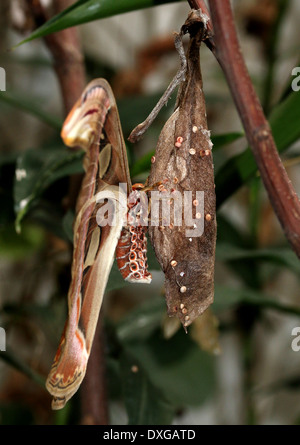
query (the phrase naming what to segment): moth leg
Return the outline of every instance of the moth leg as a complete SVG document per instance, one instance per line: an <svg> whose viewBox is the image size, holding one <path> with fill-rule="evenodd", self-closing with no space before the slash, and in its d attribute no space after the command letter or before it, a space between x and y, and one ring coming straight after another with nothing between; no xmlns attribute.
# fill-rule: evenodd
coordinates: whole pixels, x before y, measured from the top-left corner
<svg viewBox="0 0 300 445"><path fill-rule="evenodd" d="M128 138L129 142L137 142L142 136L152 123L155 119L162 107L167 104L167 100L168 101L175 88L185 80L186 73L187 69L187 62L183 46L182 35L174 32L175 37L174 40L174 44L180 58L180 62L181 66L167 88L165 92L151 112L145 121L144 121L134 128Z"/></svg>
<svg viewBox="0 0 300 445"><path fill-rule="evenodd" d="M158 191L162 192L166 191L164 184L166 183L166 180L160 181L157 182L152 185L147 185L148 182L148 178L145 183L145 184L140 183L136 183L132 185L132 189L133 191L137 190L141 192L147 192L155 190L160 190ZM149 195L148 200L147 209L147 213L148 217L150 215L151 207L151 198ZM169 198L171 197L167 196L166 197L162 197L162 199L171 199ZM159 221L162 222L162 220L160 217Z"/></svg>

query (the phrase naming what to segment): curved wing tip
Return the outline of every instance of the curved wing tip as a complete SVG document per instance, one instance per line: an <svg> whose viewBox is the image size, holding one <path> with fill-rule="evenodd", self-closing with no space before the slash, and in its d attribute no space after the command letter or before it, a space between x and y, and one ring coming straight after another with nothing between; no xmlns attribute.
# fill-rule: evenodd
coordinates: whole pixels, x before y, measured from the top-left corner
<svg viewBox="0 0 300 445"><path fill-rule="evenodd" d="M52 410L57 410L61 409L65 406L67 401L66 398L67 397L57 398L59 397L54 397L52 400L51 406Z"/></svg>

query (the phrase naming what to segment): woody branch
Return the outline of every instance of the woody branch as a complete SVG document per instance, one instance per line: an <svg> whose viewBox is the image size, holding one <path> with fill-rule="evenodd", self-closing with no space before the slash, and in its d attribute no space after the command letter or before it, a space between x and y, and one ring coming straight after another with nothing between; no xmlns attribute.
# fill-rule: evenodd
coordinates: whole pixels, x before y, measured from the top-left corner
<svg viewBox="0 0 300 445"><path fill-rule="evenodd" d="M224 73L241 119L249 143L273 208L288 240L296 254L300 259L300 201L291 183L279 156L278 152L270 127L252 83L243 58L239 44L233 16L229 0L209 0L213 36L206 42L208 47L212 50ZM188 0L191 8L196 9L202 8L208 15L208 11L203 0Z"/></svg>

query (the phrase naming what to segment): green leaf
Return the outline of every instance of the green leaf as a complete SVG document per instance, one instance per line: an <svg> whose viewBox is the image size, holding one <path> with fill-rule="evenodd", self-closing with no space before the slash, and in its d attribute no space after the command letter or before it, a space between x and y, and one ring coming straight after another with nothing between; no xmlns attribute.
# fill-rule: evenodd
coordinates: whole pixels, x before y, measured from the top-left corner
<svg viewBox="0 0 300 445"><path fill-rule="evenodd" d="M34 223L43 228L47 231L54 234L57 237L67 242L70 241L63 225L63 218L64 214L63 209L60 205L61 201L58 203L53 202L53 203L45 199L41 198L31 202L29 210L27 209L30 215L30 220L34 221ZM20 234L21 226L17 225L16 218L14 224L18 234ZM22 226L23 228L24 221L23 223L21 219ZM23 219L25 215L21 215Z"/></svg>
<svg viewBox="0 0 300 445"><path fill-rule="evenodd" d="M0 167L9 165L10 164L15 164L18 156L19 154L19 152L15 151L11 151L9 152L4 152L0 153Z"/></svg>
<svg viewBox="0 0 300 445"><path fill-rule="evenodd" d="M41 228L34 225L24 224L22 232L20 235L17 234L13 225L6 225L0 226L0 253L1 257L11 258L15 260L20 259L26 258L26 257L40 248L44 241L44 232Z"/></svg>
<svg viewBox="0 0 300 445"><path fill-rule="evenodd" d="M31 114L50 126L59 131L60 131L62 125L62 121L55 116L42 110L40 107L39 100L31 96L26 98L23 93L15 92L9 92L7 91L0 93L0 102L4 103L17 108L19 110L27 112Z"/></svg>
<svg viewBox="0 0 300 445"><path fill-rule="evenodd" d="M22 221L25 216L47 188L51 184L62 177L77 173L82 172L82 151L71 151L61 147L51 147L53 148L35 149L27 150L24 154L20 155L17 160L15 184L14 185L14 194L15 210L17 215L16 220L16 229L20 232L20 226Z"/></svg>
<svg viewBox="0 0 300 445"><path fill-rule="evenodd" d="M147 153L142 157L139 160L138 159L130 170L132 178L144 172L150 171L151 163L151 159L155 152L155 150L152 151Z"/></svg>
<svg viewBox="0 0 300 445"><path fill-rule="evenodd" d="M250 148L247 148L244 152L229 159L217 173L215 181L216 185L217 205L219 206L243 185L257 174L257 167ZM299 124L300 118L300 95L296 92L292 92L286 99L274 108L270 116L269 122L272 128L273 136L279 152L283 152L285 150L300 137L300 128Z"/></svg>
<svg viewBox="0 0 300 445"><path fill-rule="evenodd" d="M79 0L68 8L63 11L59 14L52 18L34 32L26 39L21 42L18 46L24 43L60 30L85 23L111 16L136 10L168 3L180 0L113 0Z"/></svg>
<svg viewBox="0 0 300 445"><path fill-rule="evenodd" d="M293 315L300 316L300 307L293 306L276 301L274 297L266 295L262 292L250 289L244 288L240 289L227 286L215 285L215 300L213 307L216 313L225 309L233 308L238 305L242 303L251 305L265 309L272 309L289 315Z"/></svg>
<svg viewBox="0 0 300 445"><path fill-rule="evenodd" d="M73 243L73 226L75 215L73 210L68 210L64 216L63 218L62 225L68 240L72 243Z"/></svg>
<svg viewBox="0 0 300 445"><path fill-rule="evenodd" d="M217 216L218 224L218 242L217 244L226 242L231 245L240 247L245 248L253 248L253 243L250 237L246 234L235 224L223 214L219 211Z"/></svg>
<svg viewBox="0 0 300 445"><path fill-rule="evenodd" d="M218 212L217 218L218 224L218 238L216 255L218 260L227 262L227 264L231 269L235 275L242 279L246 286L253 288L257 288L261 286L261 281L259 271L259 265L256 263L255 258L245 258L241 261L230 255L237 250L234 249L251 250L254 248L252 239L228 219L222 213ZM222 253L226 257L222 257Z"/></svg>
<svg viewBox="0 0 300 445"><path fill-rule="evenodd" d="M10 351L6 350L5 352L0 352L0 360L4 361L8 364L13 367L17 370L26 375L32 380L36 382L38 384L44 387L44 383L45 383L44 377L43 377L30 368L27 364L18 358L17 354L14 353Z"/></svg>
<svg viewBox="0 0 300 445"><path fill-rule="evenodd" d="M170 403L165 398L162 392L156 387L153 384L149 378L146 371L136 358L126 351L121 356L120 366L122 371L122 379L125 404L128 416L128 425L166 425L171 424L174 414L174 409Z"/></svg>
<svg viewBox="0 0 300 445"><path fill-rule="evenodd" d="M135 284L130 284L130 283L124 280L118 268L116 260L115 260L112 267L109 277L105 292L107 292L113 290L122 288L129 285L140 286Z"/></svg>
<svg viewBox="0 0 300 445"><path fill-rule="evenodd" d="M141 342L137 334L135 341L126 342L125 347L139 364L147 371L149 379L152 383L164 396L171 404L177 407L196 405L203 403L208 397L212 396L215 383L214 362L215 357L201 350L195 342L182 329L169 339L164 339L161 330L156 330L146 341L143 337Z"/></svg>
<svg viewBox="0 0 300 445"><path fill-rule="evenodd" d="M216 253L216 259L223 261L238 261L252 259L256 261L267 261L277 265L286 267L290 269L294 272L299 275L300 273L300 263L298 258L294 252L287 248L275 248L253 249L244 249L224 242L217 244Z"/></svg>
<svg viewBox="0 0 300 445"><path fill-rule="evenodd" d="M161 97L164 91L158 93L145 95L135 95L118 99L117 104L121 122L122 124L122 128L125 139L128 137L133 128L146 119ZM160 132L162 126L167 119L174 108L176 97L176 93L168 100L168 107L163 108L154 122L150 127L146 133L147 134L151 133L156 136L155 141L156 140Z"/></svg>
<svg viewBox="0 0 300 445"><path fill-rule="evenodd" d="M243 133L237 132L231 132L233 133L229 133L213 135L212 134L211 138L213 145L213 149L214 151L218 149L223 147L223 146L236 141L237 140L245 136Z"/></svg>
<svg viewBox="0 0 300 445"><path fill-rule="evenodd" d="M136 308L131 310L129 314L120 321L117 326L117 335L121 343L132 341L137 338L141 341L148 338L154 331L160 327L164 316L166 312L166 304L164 299L161 297L159 298L151 298L151 300L147 301Z"/></svg>

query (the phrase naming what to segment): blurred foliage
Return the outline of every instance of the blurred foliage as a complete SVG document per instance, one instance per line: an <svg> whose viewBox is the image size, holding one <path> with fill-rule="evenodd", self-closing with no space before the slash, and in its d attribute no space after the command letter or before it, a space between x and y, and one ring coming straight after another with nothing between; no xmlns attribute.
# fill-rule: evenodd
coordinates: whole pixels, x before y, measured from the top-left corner
<svg viewBox="0 0 300 445"><path fill-rule="evenodd" d="M35 292L36 281L26 286L25 296L21 290L21 301L13 297L0 307L0 321L7 331L17 327L23 334L31 323L37 326L46 338L44 351L47 357L42 364L37 365L8 344L8 350L0 353L0 358L39 387L47 373L60 336L66 314L66 297L69 281L69 258L65 262L49 255L49 247L60 253L68 253L72 237L73 211L66 212L63 201L67 193L70 176L82 173L82 152L66 149L59 138L60 119L44 111L37 98L14 91L0 92L0 104L2 113L10 107L33 116L53 128L54 136L50 143L19 152L3 151L0 155L0 260L11 262L28 262L30 267L43 266L38 269L43 281L42 269L54 261L54 287L48 300L29 299ZM213 352L201 349L196 335L186 335L182 329L166 320L164 296L157 293L137 304L131 302L120 309L121 315L107 316L105 323L107 339L107 360L109 395L111 401L121 401L126 410L129 424L170 424L176 415L191 406L200 406L217 392L216 357ZM227 268L234 279L228 284L216 282L215 303L211 309L219 321L218 336L231 329L240 333L245 346L245 376L254 357L250 345L254 327L269 309L289 317L300 316L300 308L268 294L266 289L283 268L299 279L300 263L283 238L272 245L260 246L258 239L262 185L249 147L238 155L224 156L224 145L243 140L243 132L230 132L213 136L216 171L216 190L219 207L226 200L236 200L235 193L243 186L250 206L249 231L244 231L219 210L218 217L217 265ZM34 32L27 41L64 28L127 11L169 2L164 1L142 0L111 1L81 0ZM287 89L281 100L272 106L268 114L278 149L282 153L300 138L300 94ZM143 120L156 102L159 94L124 98L117 100L125 138L134 126ZM17 401L8 402L3 395L0 399L0 424L15 424L40 422L32 405ZM78 400L75 396L62 412L50 414L50 398L45 394L42 402L47 414L44 419L49 423L68 424L78 418ZM150 168L150 159L154 152L153 148L139 157L129 142L127 147L132 178L146 178ZM131 288L122 278L115 263L106 290L112 291ZM87 58L87 69L90 76L106 73L109 81L114 75L113 69ZM299 375L273 385L268 390L275 392L280 388L299 390ZM150 131L149 139L155 141L171 107L162 111ZM153 251L149 245L149 262L151 270L159 270ZM249 394L253 389L245 384L245 391ZM276 54L276 48L272 48L272 54ZM273 46L279 42L273 39Z"/></svg>
<svg viewBox="0 0 300 445"><path fill-rule="evenodd" d="M112 2L109 0L79 0L62 12L48 21L36 31L28 38L23 42L27 42L36 38L42 37L50 33L99 19L116 15L122 13L173 2L183 0L115 0Z"/></svg>

